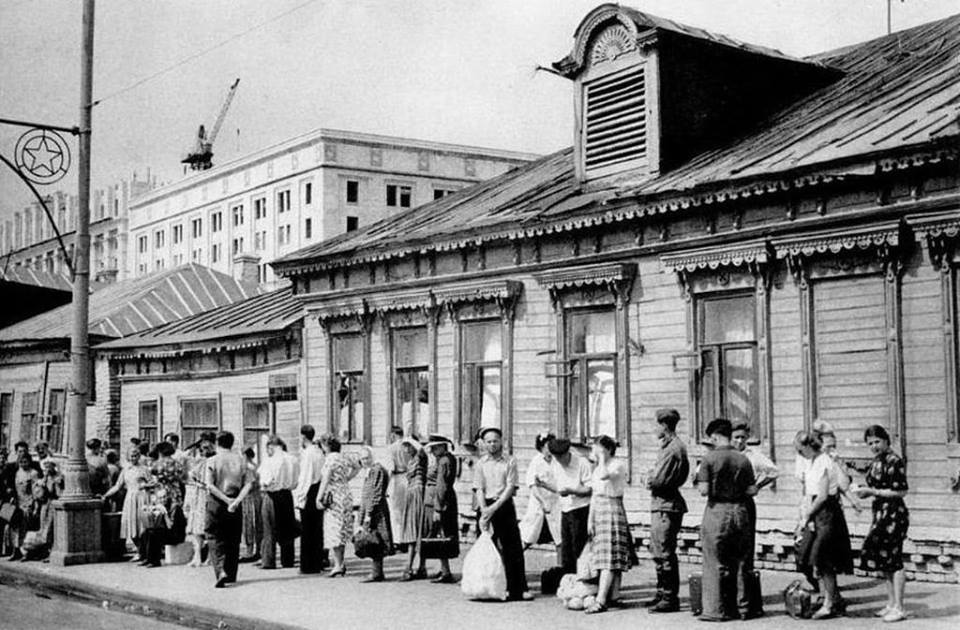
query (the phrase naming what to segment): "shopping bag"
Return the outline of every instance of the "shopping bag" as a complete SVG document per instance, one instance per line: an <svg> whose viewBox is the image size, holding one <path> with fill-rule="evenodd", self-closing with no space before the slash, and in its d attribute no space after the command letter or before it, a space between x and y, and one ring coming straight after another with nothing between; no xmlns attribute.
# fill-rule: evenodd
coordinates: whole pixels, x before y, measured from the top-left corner
<svg viewBox="0 0 960 630"><path fill-rule="evenodd" d="M383 542L379 533L365 528L361 528L353 536L353 543L356 557L376 559L382 558L383 554Z"/></svg>
<svg viewBox="0 0 960 630"><path fill-rule="evenodd" d="M485 530L471 548L464 559L462 570L461 591L468 599L505 601L507 597L507 583L505 570L499 553L489 533Z"/></svg>
<svg viewBox="0 0 960 630"><path fill-rule="evenodd" d="M589 582L598 580L599 576L599 571L594 568L592 550L592 541L588 541L584 547L577 561L577 568L576 577L578 581Z"/></svg>
<svg viewBox="0 0 960 630"><path fill-rule="evenodd" d="M811 617L812 613L812 605L810 592L803 588L801 580L795 580L789 584L783 592L785 607L787 612L791 617L799 619L806 619Z"/></svg>
<svg viewBox="0 0 960 630"><path fill-rule="evenodd" d="M19 526L23 513L15 503L7 502L9 503L3 503L0 507L0 521L3 521L15 528Z"/></svg>

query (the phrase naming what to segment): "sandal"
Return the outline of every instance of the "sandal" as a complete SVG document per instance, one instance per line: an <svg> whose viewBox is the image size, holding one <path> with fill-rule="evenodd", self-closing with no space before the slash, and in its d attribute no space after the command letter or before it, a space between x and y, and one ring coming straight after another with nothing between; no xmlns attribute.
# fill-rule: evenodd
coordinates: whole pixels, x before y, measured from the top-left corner
<svg viewBox="0 0 960 630"><path fill-rule="evenodd" d="M593 614L605 612L608 610L607 606L601 602L597 601L583 611L586 614Z"/></svg>
<svg viewBox="0 0 960 630"><path fill-rule="evenodd" d="M414 577L411 571L405 569L398 580L402 582L406 582L414 580Z"/></svg>

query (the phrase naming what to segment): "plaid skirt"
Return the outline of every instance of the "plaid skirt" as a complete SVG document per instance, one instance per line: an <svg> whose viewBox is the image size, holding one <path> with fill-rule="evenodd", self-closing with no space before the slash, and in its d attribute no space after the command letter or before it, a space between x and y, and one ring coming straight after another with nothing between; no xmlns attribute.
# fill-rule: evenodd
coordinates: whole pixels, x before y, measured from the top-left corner
<svg viewBox="0 0 960 630"><path fill-rule="evenodd" d="M597 570L609 570L628 571L632 564L632 537L630 533L626 514L621 497L608 497L600 495L594 495L591 500L592 522L594 532L591 549L592 569Z"/></svg>

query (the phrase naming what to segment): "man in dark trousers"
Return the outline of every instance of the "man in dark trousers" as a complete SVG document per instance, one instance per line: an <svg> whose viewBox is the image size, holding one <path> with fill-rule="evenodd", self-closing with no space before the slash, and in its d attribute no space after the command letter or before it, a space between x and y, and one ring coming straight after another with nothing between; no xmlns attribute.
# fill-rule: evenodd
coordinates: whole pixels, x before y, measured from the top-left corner
<svg viewBox="0 0 960 630"><path fill-rule="evenodd" d="M503 452L502 433L499 428L489 427L481 430L480 436L487 450L476 466L473 487L483 502L480 514L480 526L482 530L492 526L492 537L500 552L506 574L508 596L510 600L530 600L534 598L527 588L523 550L513 498L518 487L518 477L517 462L515 458Z"/></svg>
<svg viewBox="0 0 960 630"><path fill-rule="evenodd" d="M311 425L307 424L301 427L301 449L299 467L299 477L297 485L293 492L294 503L300 514L302 528L300 546L300 572L306 574L321 572L323 565L323 512L316 507L316 501L321 482L324 457L322 450L314 443L315 431Z"/></svg>
<svg viewBox="0 0 960 630"><path fill-rule="evenodd" d="M222 588L229 583L236 582L242 529L242 501L252 488L253 481L243 456L232 451L234 437L231 432L222 431L216 435L217 453L208 460L206 473L207 497L205 533L209 542L210 558L216 577L215 588Z"/></svg>
<svg viewBox="0 0 960 630"><path fill-rule="evenodd" d="M700 618L707 621L722 621L738 618L738 584L748 552L747 546L752 539L745 534L753 527L746 501L758 491L751 462L731 445L732 425L729 420L717 418L706 427L706 434L715 447L703 457L696 479L698 490L707 500L701 527L701 544L703 555L703 611Z"/></svg>
<svg viewBox="0 0 960 630"><path fill-rule="evenodd" d="M283 568L293 567L295 558L294 545L297 532L292 491L296 487L298 480L298 463L295 457L287 453L282 440L274 434L268 439L266 447L267 455L258 470L263 498L261 508L264 531L261 547L262 569L276 569L276 545L280 546L280 563Z"/></svg>
<svg viewBox="0 0 960 630"><path fill-rule="evenodd" d="M650 550L655 563L657 578L657 592L655 598L646 604L652 613L671 612L679 610L679 571L677 553L677 539L683 516L687 509L685 501L679 489L685 482L689 474L689 463L685 446L676 434L676 427L680 419L679 413L674 409L661 409L656 412L655 434L660 447L656 462L647 479L647 485L651 492L651 535Z"/></svg>
<svg viewBox="0 0 960 630"><path fill-rule="evenodd" d="M559 495L558 507L561 511L560 564L565 573L576 573L578 559L588 540L588 520L592 490L589 484L592 473L592 467L586 459L571 451L570 441L565 438L553 438L548 443L548 448L553 457L551 468L556 483L555 487L537 478L538 485Z"/></svg>

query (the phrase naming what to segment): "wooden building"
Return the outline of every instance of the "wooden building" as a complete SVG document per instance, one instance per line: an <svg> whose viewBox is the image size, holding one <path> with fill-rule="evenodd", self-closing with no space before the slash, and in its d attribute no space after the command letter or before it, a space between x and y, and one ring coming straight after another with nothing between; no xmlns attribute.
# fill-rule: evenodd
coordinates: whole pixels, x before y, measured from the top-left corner
<svg viewBox="0 0 960 630"><path fill-rule="evenodd" d="M117 375L121 442L137 436L154 444L169 432L180 434L182 446L194 442L202 431L230 430L237 436L238 444L252 446L260 452L271 433L278 433L294 448L298 447L302 413L297 393L300 374L302 309L287 287L246 299L97 346L98 360L109 364L110 372Z"/></svg>
<svg viewBox="0 0 960 630"><path fill-rule="evenodd" d="M958 176L960 15L802 60L614 5L602 5L587 15L575 32L573 51L554 67L573 82L574 146L427 205L281 258L273 268L292 282L305 311L303 372L306 421L380 446L394 423L468 440L480 425L498 424L524 467L537 433L548 429L578 440L600 433L615 435L633 473L626 500L632 524L643 539L649 495L639 480L656 458L652 416L660 406L682 410L681 434L697 459L706 422L719 415L751 423L755 440L783 469L775 488L758 495L759 566L789 565L798 498L793 435L820 418L837 428L841 454L855 464L869 458L861 436L869 423L885 425L908 462L911 519L908 574L921 579L957 582L960 497L950 489L960 461L957 315L960 297L960 180ZM690 486L681 553L694 561L703 501ZM870 524L867 512L847 515L858 541Z"/></svg>
<svg viewBox="0 0 960 630"><path fill-rule="evenodd" d="M47 441L55 455L66 454L67 395L71 385L70 340L72 321L72 307L69 303L0 329L0 444L11 444L23 439L32 446L39 440ZM257 294L260 289L255 285L245 285L228 276L197 265L186 265L149 276L107 284L92 293L89 299L89 339L91 345L130 335ZM120 442L120 415L117 376L93 349L90 354L93 366L87 418L87 435L100 437L115 446Z"/></svg>

